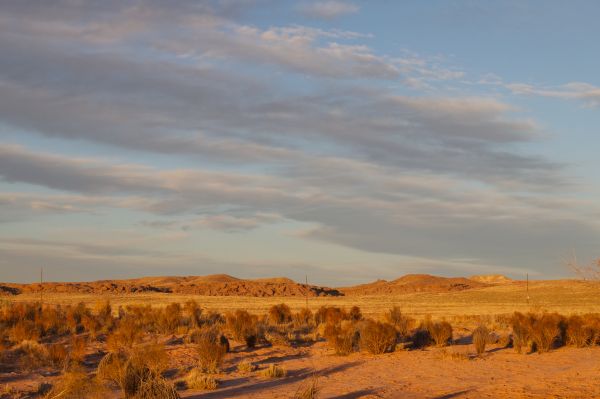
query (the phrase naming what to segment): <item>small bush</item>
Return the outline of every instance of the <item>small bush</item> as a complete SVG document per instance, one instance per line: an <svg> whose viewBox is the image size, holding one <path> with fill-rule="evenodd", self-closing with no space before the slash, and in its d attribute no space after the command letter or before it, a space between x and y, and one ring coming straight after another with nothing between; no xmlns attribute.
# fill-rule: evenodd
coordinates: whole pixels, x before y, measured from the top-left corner
<svg viewBox="0 0 600 399"><path fill-rule="evenodd" d="M257 366L251 362L249 361L242 361L237 365L237 369L238 371L246 373L251 372L256 370Z"/></svg>
<svg viewBox="0 0 600 399"><path fill-rule="evenodd" d="M268 378L281 378L286 376L287 375L287 371L283 368L279 366L274 364L270 364L268 368L264 369L260 374Z"/></svg>
<svg viewBox="0 0 600 399"><path fill-rule="evenodd" d="M193 368L186 376L185 381L189 389L198 390L214 390L218 388L218 381L214 378L210 376L203 374L201 370L197 368Z"/></svg>
<svg viewBox="0 0 600 399"><path fill-rule="evenodd" d="M515 311L511 319L512 337L513 346L517 353L521 353L523 348L530 346L531 338L531 328L532 322L531 317Z"/></svg>
<svg viewBox="0 0 600 399"><path fill-rule="evenodd" d="M126 348L131 348L136 344L140 342L142 338L142 331L139 325L131 318L125 318L119 322L118 328L107 337L107 348L112 351L117 351Z"/></svg>
<svg viewBox="0 0 600 399"><path fill-rule="evenodd" d="M436 345L436 346L440 347L448 345L452 339L453 332L452 327L449 322L443 321L438 322L432 322L428 324L427 328L432 339Z"/></svg>
<svg viewBox="0 0 600 399"><path fill-rule="evenodd" d="M22 369L29 370L33 370L37 368L42 367L48 362L48 353L46 348L35 341L24 340L16 347L16 351L19 357L19 364Z"/></svg>
<svg viewBox="0 0 600 399"><path fill-rule="evenodd" d="M85 357L86 347L86 340L82 337L73 337L70 342L70 346L69 357L70 360L76 362L83 362Z"/></svg>
<svg viewBox="0 0 600 399"><path fill-rule="evenodd" d="M538 353L548 352L553 346L555 342L559 337L561 332L560 327L560 319L558 315L550 314L543 314L542 316L534 320L531 331L531 338Z"/></svg>
<svg viewBox="0 0 600 399"><path fill-rule="evenodd" d="M392 352L395 350L396 340L396 330L391 324L372 321L368 321L366 325L362 329L360 333L360 347L368 351L373 354L381 354L387 352Z"/></svg>
<svg viewBox="0 0 600 399"><path fill-rule="evenodd" d="M359 321L363 319L362 313L359 307L357 306L353 306L350 311L349 314L349 319L353 321Z"/></svg>
<svg viewBox="0 0 600 399"><path fill-rule="evenodd" d="M179 399L180 397L174 385L160 376L153 375L141 381L134 397L136 399Z"/></svg>
<svg viewBox="0 0 600 399"><path fill-rule="evenodd" d="M324 335L329 346L334 350L336 355L342 356L346 356L353 352L358 350L360 338L360 335L353 324L350 323L340 324L329 324L325 325Z"/></svg>
<svg viewBox="0 0 600 399"><path fill-rule="evenodd" d="M585 323L583 317L576 315L569 317L567 324L567 330L566 328L567 342L568 344L577 347L583 347L591 345L594 339L594 335L595 335L593 327L590 325Z"/></svg>
<svg viewBox="0 0 600 399"><path fill-rule="evenodd" d="M489 338L490 333L487 327L483 325L480 325L473 331L472 338L477 354L481 355L485 352L485 348Z"/></svg>
<svg viewBox="0 0 600 399"><path fill-rule="evenodd" d="M282 303L278 305L274 305L269 309L268 316L269 322L272 324L283 324L288 323L292 321L292 314L290 309L288 305Z"/></svg>
<svg viewBox="0 0 600 399"><path fill-rule="evenodd" d="M318 395L319 389L319 384L318 377L315 373L307 382L299 387L294 396L294 399L316 399Z"/></svg>
<svg viewBox="0 0 600 399"><path fill-rule="evenodd" d="M198 338L198 342L196 346L196 349L198 357L199 366L202 371L209 373L217 373L221 366L227 350L226 346L220 342L220 335L216 329L212 328L207 330Z"/></svg>
<svg viewBox="0 0 600 399"><path fill-rule="evenodd" d="M95 398L100 399L106 397L104 390L101 385L97 383L94 379L90 379L81 369L73 369L65 373L45 396L46 399L82 399Z"/></svg>
<svg viewBox="0 0 600 399"><path fill-rule="evenodd" d="M250 314L244 310L236 310L235 314L230 313L226 315L226 328L237 342L245 342L248 347L252 349L258 340L260 334L257 317Z"/></svg>
<svg viewBox="0 0 600 399"><path fill-rule="evenodd" d="M394 306L385 315L387 322L394 326L396 330L402 338L406 338L410 335L410 331L413 327L414 319L413 319L402 314L401 310L398 306Z"/></svg>
<svg viewBox="0 0 600 399"><path fill-rule="evenodd" d="M66 366L68 359L69 355L65 345L57 343L55 344L47 345L46 347L47 357L50 365L56 368L62 368Z"/></svg>
<svg viewBox="0 0 600 399"><path fill-rule="evenodd" d="M431 344L432 340L429 330L424 328L419 328L412 334L412 345L414 348L421 349Z"/></svg>

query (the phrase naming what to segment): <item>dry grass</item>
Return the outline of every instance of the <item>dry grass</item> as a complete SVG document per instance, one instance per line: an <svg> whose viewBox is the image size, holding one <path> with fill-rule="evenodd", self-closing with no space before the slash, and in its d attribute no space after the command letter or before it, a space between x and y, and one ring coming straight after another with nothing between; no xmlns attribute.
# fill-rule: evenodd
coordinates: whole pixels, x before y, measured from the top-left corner
<svg viewBox="0 0 600 399"><path fill-rule="evenodd" d="M44 397L47 399L100 399L106 397L106 393L102 386L94 379L88 377L85 372L80 369L72 369L64 373L52 388Z"/></svg>
<svg viewBox="0 0 600 399"><path fill-rule="evenodd" d="M294 396L294 399L317 399L320 388L319 390L319 378L317 374L313 374L306 382L299 387Z"/></svg>
<svg viewBox="0 0 600 399"><path fill-rule="evenodd" d="M488 328L484 325L480 325L473 331L472 338L476 351L478 355L482 355L485 351L486 345L488 342L490 336L490 332Z"/></svg>
<svg viewBox="0 0 600 399"><path fill-rule="evenodd" d="M198 358L198 363L201 370L207 373L218 373L222 364L224 358L227 351L227 346L221 343L220 334L215 328L204 329L202 334L198 337L198 341L196 345L196 350Z"/></svg>
<svg viewBox="0 0 600 399"><path fill-rule="evenodd" d="M453 336L453 330L451 324L446 321L441 321L439 322L431 322L427 324L426 328L435 344L435 345L439 347L448 345L451 341Z"/></svg>
<svg viewBox="0 0 600 399"><path fill-rule="evenodd" d="M218 381L214 377L204 374L201 369L197 368L193 368L185 377L185 383L189 389L198 390L214 390L218 388Z"/></svg>
<svg viewBox="0 0 600 399"><path fill-rule="evenodd" d="M286 376L287 375L287 371L282 367L275 364L270 364L266 369L262 370L261 375L268 378L282 378Z"/></svg>
<svg viewBox="0 0 600 399"><path fill-rule="evenodd" d="M133 399L179 399L180 397L174 385L170 382L159 376L154 375L149 378L143 379L140 383L138 388Z"/></svg>
<svg viewBox="0 0 600 399"><path fill-rule="evenodd" d="M238 362L237 369L238 371L244 373L249 373L255 371L257 368L257 366L251 362L247 360L246 360L239 363Z"/></svg>

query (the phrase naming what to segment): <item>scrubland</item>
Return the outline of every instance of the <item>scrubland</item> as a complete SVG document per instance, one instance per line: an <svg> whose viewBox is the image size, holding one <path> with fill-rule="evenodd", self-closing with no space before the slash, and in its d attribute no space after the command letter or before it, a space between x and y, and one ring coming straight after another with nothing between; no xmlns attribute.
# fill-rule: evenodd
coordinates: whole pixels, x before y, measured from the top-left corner
<svg viewBox="0 0 600 399"><path fill-rule="evenodd" d="M600 316L589 284L577 284L561 288L531 284L529 305L518 287L509 292L502 286L460 292L410 294L399 297L310 298L307 306L304 298L180 297L157 294L105 298L71 295L45 296L43 305L26 296L19 296L3 302L0 311L0 398L250 398L351 398L368 397L439 398L468 397L600 397L600 384L596 383L600 368Z"/></svg>

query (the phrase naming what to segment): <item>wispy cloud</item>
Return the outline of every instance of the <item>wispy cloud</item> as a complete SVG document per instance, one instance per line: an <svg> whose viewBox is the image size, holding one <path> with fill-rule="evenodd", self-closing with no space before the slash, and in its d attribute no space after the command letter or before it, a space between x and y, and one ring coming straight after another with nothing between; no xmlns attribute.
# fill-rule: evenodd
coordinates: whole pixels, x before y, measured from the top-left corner
<svg viewBox="0 0 600 399"><path fill-rule="evenodd" d="M323 1L316 1L309 3L302 3L298 8L302 14L310 17L324 19L331 19L358 12L360 8L355 4L349 1L331 0L327 0Z"/></svg>

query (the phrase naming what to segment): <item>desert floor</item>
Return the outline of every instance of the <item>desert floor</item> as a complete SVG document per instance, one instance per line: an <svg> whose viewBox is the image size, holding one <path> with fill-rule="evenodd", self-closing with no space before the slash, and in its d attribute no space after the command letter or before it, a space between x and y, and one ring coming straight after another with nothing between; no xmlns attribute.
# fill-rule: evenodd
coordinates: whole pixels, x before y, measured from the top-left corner
<svg viewBox="0 0 600 399"><path fill-rule="evenodd" d="M242 345L235 347L227 357L222 374L215 375L220 382L219 390L195 392L188 390L179 392L183 398L291 398L299 389L307 384L313 374L318 374L319 398L552 398L600 398L600 348L563 348L542 354L518 354L511 348L489 347L485 355L476 358L472 344L455 345L443 348L428 348L424 350L404 350L377 356L359 353L344 357L333 355L323 342L307 347L294 348L284 347L265 347L248 351ZM243 360L252 360L261 370L273 362L289 371L286 377L278 379L266 379L257 372L243 373L236 370L236 364ZM52 381L52 377L22 374L2 374L0 384L9 384L25 391L29 388L34 391L41 380ZM167 346L173 371L188 365L193 357L193 348L175 341ZM92 369L99 358L91 352L88 365ZM116 398L120 395L115 391L112 397Z"/></svg>

